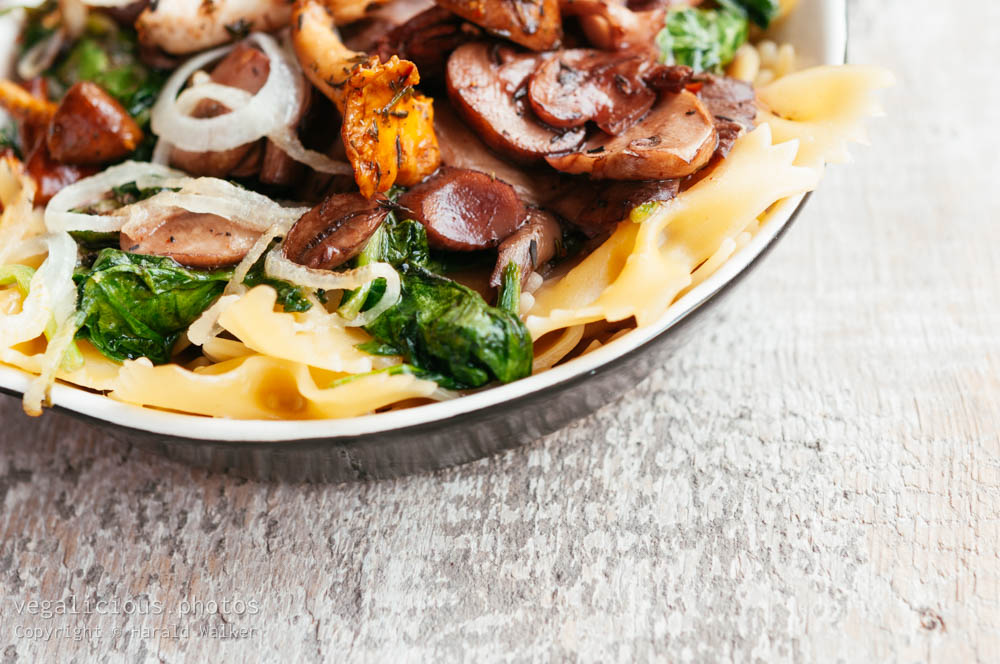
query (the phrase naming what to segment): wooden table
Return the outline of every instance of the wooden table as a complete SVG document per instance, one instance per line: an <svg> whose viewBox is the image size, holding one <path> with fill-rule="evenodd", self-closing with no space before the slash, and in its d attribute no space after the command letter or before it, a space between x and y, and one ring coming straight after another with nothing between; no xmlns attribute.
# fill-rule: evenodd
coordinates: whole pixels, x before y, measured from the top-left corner
<svg viewBox="0 0 1000 664"><path fill-rule="evenodd" d="M833 169L795 228L726 309L724 319L612 407L522 450L450 471L398 481L338 486L259 485L173 465L55 413L30 421L11 398L0 401L0 650L4 662L128 657L129 661L326 661L639 660L996 661L1000 649L1000 220L997 123L1000 3L977 0L954 5L926 0L853 1L851 60L887 64L901 81L886 97L890 118L873 126L874 149L856 149L857 164ZM76 601L76 615L58 615L55 600Z"/></svg>

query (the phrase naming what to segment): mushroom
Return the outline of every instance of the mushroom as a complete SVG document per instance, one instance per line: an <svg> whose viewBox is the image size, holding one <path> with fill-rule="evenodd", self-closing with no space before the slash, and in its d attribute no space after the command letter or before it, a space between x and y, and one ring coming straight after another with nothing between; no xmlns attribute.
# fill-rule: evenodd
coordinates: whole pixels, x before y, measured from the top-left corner
<svg viewBox="0 0 1000 664"><path fill-rule="evenodd" d="M186 266L201 269L213 269L236 264L245 256L260 234L225 218L211 214L194 213L178 208L150 209L147 214L123 226L120 238L120 246L124 251L150 255L167 256Z"/></svg>
<svg viewBox="0 0 1000 664"><path fill-rule="evenodd" d="M483 34L479 28L439 6L433 6L388 31L383 32L375 41L372 51L378 54L382 61L387 61L393 54L414 62L424 78L439 79L443 77L446 63L450 53L462 44L482 38Z"/></svg>
<svg viewBox="0 0 1000 664"><path fill-rule="evenodd" d="M433 127L433 101L414 90L420 79L417 68L412 62L393 56L383 64L377 55L367 58L363 54L352 51L344 45L331 21L335 11L315 0L294 0L292 20L292 40L297 56L308 79L333 102L343 117L341 136L359 188L366 198L388 190L393 184L412 185L436 170L441 160Z"/></svg>
<svg viewBox="0 0 1000 664"><path fill-rule="evenodd" d="M451 54L447 66L447 84L449 96L457 111L490 147L513 159L527 163L540 161L545 155L573 150L580 145L586 134L582 127L573 128L561 133L544 126L534 119L527 97L528 80L545 56L520 53L509 47L483 42L462 45Z"/></svg>
<svg viewBox="0 0 1000 664"><path fill-rule="evenodd" d="M659 7L643 11L631 11L623 0L560 0L559 8L563 16L575 15L580 17L580 24L587 38L594 47L610 51L648 51L656 55L655 35L663 28L666 9Z"/></svg>
<svg viewBox="0 0 1000 664"><path fill-rule="evenodd" d="M448 10L484 28L491 33L503 37L535 51L544 51L558 47L562 34L562 26L558 0L437 0L438 4Z"/></svg>
<svg viewBox="0 0 1000 664"><path fill-rule="evenodd" d="M647 202L661 202L671 200L679 191L679 179L634 182L609 180L596 182L582 181L546 206L591 238L599 237L610 233L618 223L626 219L634 208Z"/></svg>
<svg viewBox="0 0 1000 664"><path fill-rule="evenodd" d="M142 130L121 104L96 84L91 82L80 82L75 84L66 92L49 124L47 139L47 146L52 157L60 162L81 165L98 165L120 159L134 151L143 138Z"/></svg>
<svg viewBox="0 0 1000 664"><path fill-rule="evenodd" d="M389 209L384 200L368 200L358 193L343 193L329 196L298 219L285 238L282 251L289 260L308 267L328 270L336 268L357 255L388 214Z"/></svg>
<svg viewBox="0 0 1000 664"><path fill-rule="evenodd" d="M502 282L504 269L512 262L519 267L522 287L526 282L531 273L550 261L555 255L562 238L562 230L557 220L551 213L535 208L529 208L527 219L522 226L499 245L497 260L489 282L492 287L499 287Z"/></svg>
<svg viewBox="0 0 1000 664"><path fill-rule="evenodd" d="M550 156L545 159L555 168L566 173L587 174L596 179L633 180L659 180L683 177L696 171L706 164L715 150L718 138L712 118L702 102L690 92L684 91L678 94L666 95L641 122L619 136L599 135L587 142L580 151L558 156Z"/></svg>
<svg viewBox="0 0 1000 664"><path fill-rule="evenodd" d="M528 211L510 184L477 171L444 167L433 176L412 188L399 198L398 205L426 228L430 247L456 251L471 251L495 247L512 234L524 221Z"/></svg>
<svg viewBox="0 0 1000 664"><path fill-rule="evenodd" d="M708 109L713 118L719 137L719 144L716 152L721 158L726 156L741 133L753 128L757 110L753 88L746 82L731 78L709 74L702 74L697 78L700 85L698 96Z"/></svg>
<svg viewBox="0 0 1000 664"><path fill-rule="evenodd" d="M171 164L191 174L218 177L248 177L254 175L260 168L262 146L259 140L227 150L196 152L173 148L170 155ZM258 92L267 80L270 69L269 59L260 51L242 42L216 65L211 74L212 81L220 84L238 88L252 94ZM197 118L209 118L229 113L231 109L217 101L206 99L199 102L190 114Z"/></svg>
<svg viewBox="0 0 1000 664"><path fill-rule="evenodd" d="M629 53L616 53L587 49L562 50L541 64L530 79L529 98L533 109L540 119L553 127L566 128L583 126L587 121L593 121L606 133L618 135L633 125L648 112L658 97L646 81L647 77L659 88L679 92L692 71L688 68L659 65L643 56Z"/></svg>
<svg viewBox="0 0 1000 664"><path fill-rule="evenodd" d="M234 40L234 35L239 34L241 28L267 32L287 26L291 15L290 3L285 0L157 0L142 11L135 23L140 42L147 47L157 48L173 55L183 55L197 52Z"/></svg>
<svg viewBox="0 0 1000 664"><path fill-rule="evenodd" d="M482 172L510 184L524 202L531 205L542 206L562 191L566 177L543 165L539 170L519 167L508 162L489 149L457 115L446 99L435 103L435 130L439 143L443 165Z"/></svg>

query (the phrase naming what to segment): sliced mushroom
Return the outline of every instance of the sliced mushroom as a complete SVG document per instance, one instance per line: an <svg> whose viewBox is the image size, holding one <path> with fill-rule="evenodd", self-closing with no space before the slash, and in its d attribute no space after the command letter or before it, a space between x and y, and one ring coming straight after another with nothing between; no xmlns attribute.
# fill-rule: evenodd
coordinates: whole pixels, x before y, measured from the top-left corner
<svg viewBox="0 0 1000 664"><path fill-rule="evenodd" d="M70 88L61 101L48 127L47 145L52 158L64 163L79 165L97 165L117 160L134 151L143 138L141 129L119 102L112 97L96 84L91 82L78 82Z"/></svg>
<svg viewBox="0 0 1000 664"><path fill-rule="evenodd" d="M520 268L521 284L524 285L531 273L547 263L555 256L562 237L562 230L557 220L551 213L535 208L529 208L526 222L520 228L501 243L498 250L498 258L490 280L491 287L499 287L503 278L503 272L507 265L512 262Z"/></svg>
<svg viewBox="0 0 1000 664"><path fill-rule="evenodd" d="M441 7L433 6L381 35L376 41L371 50L379 55L383 62L388 61L393 54L414 62L425 80L442 79L449 54L462 44L482 38L483 32L477 27Z"/></svg>
<svg viewBox="0 0 1000 664"><path fill-rule="evenodd" d="M658 180L684 177L703 167L711 157L717 145L717 135L711 115L695 95L685 91L675 95L668 95L658 103L644 120L620 136L598 136L590 140L581 151L547 158L548 163L558 170L575 174L588 174L595 179L636 180Z"/></svg>
<svg viewBox="0 0 1000 664"><path fill-rule="evenodd" d="M620 222L628 217L631 211L638 206L648 202L659 202L671 200L677 194L679 187L679 180L668 180L641 182L625 182L615 181L593 182L587 181L579 182L562 196L552 201L548 207L591 238L599 237L608 233Z"/></svg>
<svg viewBox="0 0 1000 664"><path fill-rule="evenodd" d="M146 46L159 48L173 55L183 55L200 51L234 40L234 36L247 29L267 32L288 26L292 5L286 0L160 0L151 3L139 16L135 23L140 42Z"/></svg>
<svg viewBox="0 0 1000 664"><path fill-rule="evenodd" d="M567 178L544 165L537 169L516 166L501 158L484 144L457 115L446 100L435 100L435 131L439 142L443 164L454 168L475 170L497 178L511 185L522 200L529 205L542 206L561 192Z"/></svg>
<svg viewBox="0 0 1000 664"><path fill-rule="evenodd" d="M416 220L425 226L430 246L455 251L470 251L495 247L514 232L524 221L528 211L509 184L481 172L445 167L423 182L415 186L399 198L399 205Z"/></svg>
<svg viewBox="0 0 1000 664"><path fill-rule="evenodd" d="M455 108L489 146L507 156L522 162L535 162L548 154L564 152L575 149L584 139L585 133L582 128L571 129L561 133L544 126L535 119L527 99L528 80L542 60L542 56L520 53L509 47L483 42L462 45L451 54L447 66L447 84L449 96Z"/></svg>
<svg viewBox="0 0 1000 664"><path fill-rule="evenodd" d="M508 39L535 51L549 50L558 47L562 33L561 17L558 0L437 0L438 4L450 11L484 28L494 34Z"/></svg>
<svg viewBox="0 0 1000 664"><path fill-rule="evenodd" d="M666 9L659 5L643 11L632 11L623 0L560 0L559 7L563 16L580 16L580 24L587 38L594 47L610 51L641 51L656 55L655 35L663 28ZM698 4L689 2L675 2L674 4Z"/></svg>
<svg viewBox="0 0 1000 664"><path fill-rule="evenodd" d="M218 177L249 177L259 170L263 147L259 140L227 150L211 152L193 152L174 148L170 158L171 164L191 174ZM270 65L266 54L244 43L240 43L212 70L211 77L214 82L238 88L252 94L258 92L264 85L269 75ZM192 117L203 118L214 117L228 113L231 109L218 102L206 99L198 103L192 113Z"/></svg>
<svg viewBox="0 0 1000 664"><path fill-rule="evenodd" d="M617 135L630 127L649 111L656 100L656 95L642 80L643 70L648 67L647 60L639 56L586 49L572 49L559 52L538 67L529 84L529 98L533 109L541 120L554 127L565 128L580 127L592 120L606 133Z"/></svg>
<svg viewBox="0 0 1000 664"><path fill-rule="evenodd" d="M284 240L283 251L289 260L312 268L329 270L338 267L358 254L385 218L389 210L384 200L370 200L357 193L346 193L329 196L298 219Z"/></svg>
<svg viewBox="0 0 1000 664"><path fill-rule="evenodd" d="M745 130L753 129L757 110L753 88L747 83L736 79L704 73L697 78L701 86L698 92L698 96L708 109L713 118L719 137L719 142L716 152L721 158L726 156L741 133Z"/></svg>
<svg viewBox="0 0 1000 664"><path fill-rule="evenodd" d="M213 269L236 264L243 258L259 236L259 232L248 229L218 215L193 213L177 208L165 208L152 211L138 223L128 223L123 227L120 238L120 245L123 250L133 253L163 256L168 256L185 266L202 269Z"/></svg>

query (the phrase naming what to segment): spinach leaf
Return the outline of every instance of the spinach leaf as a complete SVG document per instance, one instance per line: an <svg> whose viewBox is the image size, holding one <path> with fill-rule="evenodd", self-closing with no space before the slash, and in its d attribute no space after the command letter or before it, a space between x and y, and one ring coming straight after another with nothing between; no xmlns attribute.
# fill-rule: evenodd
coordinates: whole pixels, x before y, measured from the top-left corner
<svg viewBox="0 0 1000 664"><path fill-rule="evenodd" d="M221 294L232 271L202 271L185 268L170 258L132 254L116 249L106 248L99 253L91 268L76 274L79 292L79 337L86 338L104 355L117 361L147 357L156 365L169 362L173 348L180 334Z"/></svg>
<svg viewBox="0 0 1000 664"><path fill-rule="evenodd" d="M682 8L668 10L664 28L657 34L656 42L661 52L660 60L667 64L687 65L696 71L721 71L722 67L732 61L736 51L748 39L749 23L746 12L739 5L727 3L717 9Z"/></svg>
<svg viewBox="0 0 1000 664"><path fill-rule="evenodd" d="M426 268L430 260L426 231L419 222L410 219L398 221L395 212L390 212L361 252L355 259L354 266L359 267L375 262L387 262L395 266L405 262ZM351 320L360 312L374 305L384 293L385 283L384 279L377 279L345 294L337 313Z"/></svg>
<svg viewBox="0 0 1000 664"><path fill-rule="evenodd" d="M363 344L361 349L385 352L390 345L410 363L423 370L441 374L440 385L455 389L479 387L495 379L508 382L530 375L533 355L530 335L520 319L506 311L489 306L478 293L456 282L432 273L421 267L404 263L398 267L403 285L399 302L364 328L375 338L376 344Z"/></svg>
<svg viewBox="0 0 1000 664"><path fill-rule="evenodd" d="M264 269L265 254L248 272L242 283L251 288L260 285L269 285L277 291L277 303L281 305L286 312L303 312L308 310L312 307L312 303L301 288L289 282L267 276Z"/></svg>
<svg viewBox="0 0 1000 664"><path fill-rule="evenodd" d="M777 16L780 10L780 0L717 0L720 5L727 6L731 6L735 5L745 10L751 20L760 27L766 29Z"/></svg>
<svg viewBox="0 0 1000 664"><path fill-rule="evenodd" d="M512 261L506 265L503 271L501 284L498 297L497 307L516 316L519 314L520 306L521 284L521 270L519 266Z"/></svg>

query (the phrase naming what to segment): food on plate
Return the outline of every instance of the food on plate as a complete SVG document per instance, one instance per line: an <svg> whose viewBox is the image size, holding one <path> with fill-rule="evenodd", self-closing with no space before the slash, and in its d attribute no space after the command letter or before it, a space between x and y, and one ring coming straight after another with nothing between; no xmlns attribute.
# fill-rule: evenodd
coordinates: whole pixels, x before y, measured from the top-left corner
<svg viewBox="0 0 1000 664"><path fill-rule="evenodd" d="M788 0L485 0L261 0L139 0L46 0L9 12L0 20L19 21L20 37L0 89L3 124L0 151L0 362L34 375L23 401L27 413L40 413L57 381L138 406L206 416L267 419L340 418L441 401L543 372L664 318L671 305L750 241L777 204L814 189L826 164L845 160L847 143L863 139L862 121L877 112L871 93L891 80L881 69L851 66L796 69L793 48L768 40L768 30L795 8Z"/></svg>

